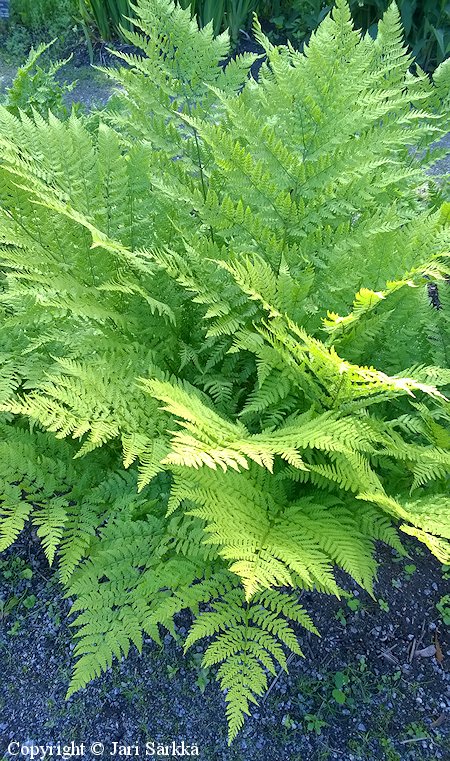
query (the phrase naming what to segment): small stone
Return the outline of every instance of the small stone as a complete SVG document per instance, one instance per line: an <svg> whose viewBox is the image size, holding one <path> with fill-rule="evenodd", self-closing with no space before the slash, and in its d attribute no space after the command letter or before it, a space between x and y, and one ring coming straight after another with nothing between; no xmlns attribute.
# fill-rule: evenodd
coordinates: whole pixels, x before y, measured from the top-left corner
<svg viewBox="0 0 450 761"><path fill-rule="evenodd" d="M362 732L366 732L366 727L364 723L360 722L357 727L358 731Z"/></svg>

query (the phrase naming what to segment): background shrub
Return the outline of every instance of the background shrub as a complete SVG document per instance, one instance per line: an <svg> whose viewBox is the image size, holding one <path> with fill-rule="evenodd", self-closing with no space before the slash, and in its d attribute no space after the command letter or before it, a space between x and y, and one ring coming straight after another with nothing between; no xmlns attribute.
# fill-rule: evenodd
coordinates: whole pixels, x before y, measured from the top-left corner
<svg viewBox="0 0 450 761"><path fill-rule="evenodd" d="M103 40L109 40L120 34L120 27L130 28L130 23L126 18L133 15L128 0L80 0L80 11L85 24L95 23L100 35Z"/></svg>
<svg viewBox="0 0 450 761"><path fill-rule="evenodd" d="M79 14L77 0L11 0L11 15L7 21L0 21L0 50L9 56L20 57L25 56L33 45L35 46L44 41L48 42L53 39L57 39L53 52L57 53L67 49L73 36Z"/></svg>
<svg viewBox="0 0 450 761"><path fill-rule="evenodd" d="M405 32L406 40L418 62L424 69L433 69L446 58L450 50L450 4L444 0L397 0ZM376 24L389 5L388 0L365 0L363 5L355 0L351 4L353 16L358 25L374 34Z"/></svg>
<svg viewBox="0 0 450 761"><path fill-rule="evenodd" d="M0 22L0 47L10 54L24 56L32 46L55 37L59 39L59 50L65 50L72 30L77 21L86 31L94 26L103 40L110 40L120 34L120 27L131 28L126 16L133 16L129 0L11 0L12 12L9 23ZM325 0L177 0L181 8L190 8L202 27L212 21L215 35L229 27L232 42L236 45L241 30L251 27L251 15L255 10L273 42L284 42L288 39L299 48L331 9L333 3ZM419 65L428 70L434 70L450 53L450 4L445 0L397 0L407 41ZM390 4L390 0L350 0L350 7L357 26L375 36L378 22Z"/></svg>
<svg viewBox="0 0 450 761"><path fill-rule="evenodd" d="M450 4L445 0L396 0L401 14L406 40L419 64L427 70L433 69L446 58L450 50ZM268 21L272 28L271 37L278 41L289 39L297 44L301 43L320 22L332 7L332 3L319 0L262 0L259 11L260 17ZM378 22L390 4L390 0L351 0L350 5L353 17L357 26L375 36Z"/></svg>
<svg viewBox="0 0 450 761"><path fill-rule="evenodd" d="M202 27L212 20L216 34L226 28L229 28L232 41L236 43L239 36L240 29L249 25L251 18L251 13L259 8L260 3L256 0L180 0L180 5L184 8L191 7L192 12L196 14Z"/></svg>

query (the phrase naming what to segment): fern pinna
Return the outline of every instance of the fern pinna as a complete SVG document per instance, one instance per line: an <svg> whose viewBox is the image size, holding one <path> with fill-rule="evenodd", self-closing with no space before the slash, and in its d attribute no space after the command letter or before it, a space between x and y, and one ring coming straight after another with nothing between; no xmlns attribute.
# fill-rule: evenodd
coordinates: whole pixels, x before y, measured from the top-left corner
<svg viewBox="0 0 450 761"><path fill-rule="evenodd" d="M217 677L226 695L231 740L277 667L286 668L286 650L301 653L297 624L317 632L300 601L302 589L341 595L333 570L338 565L371 593L375 577L374 542L380 540L403 552L399 531L418 537L443 562L450 559L449 312L448 258L450 207L445 201L445 181L434 184L425 172L440 154L432 145L448 129L450 64L440 66L432 83L418 68L412 74L395 5L386 12L375 41L353 30L347 4L340 0L301 54L288 46L272 46L255 23L255 33L267 54L258 83L247 76L254 57L247 55L219 68L229 49L226 35L214 38L210 27L199 31L187 12L169 0L140 0L135 7L137 32L127 34L144 55L117 54L126 65L107 72L120 86L106 111L89 117L15 116L0 108L0 245L2 265L1 497L0 548L10 546L29 518L35 524L50 563L57 559L60 577L74 603L77 660L69 694L81 688L149 635L158 642L162 626L174 633L174 615L188 608L194 619L184 647L206 638L204 665L218 665ZM439 302L429 299L431 282Z"/></svg>

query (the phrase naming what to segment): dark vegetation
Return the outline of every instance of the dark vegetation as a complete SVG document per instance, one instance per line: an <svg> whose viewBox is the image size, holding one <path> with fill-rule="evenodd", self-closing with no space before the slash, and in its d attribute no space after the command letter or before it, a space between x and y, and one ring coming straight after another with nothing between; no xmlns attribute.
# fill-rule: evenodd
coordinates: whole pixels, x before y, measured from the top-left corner
<svg viewBox="0 0 450 761"><path fill-rule="evenodd" d="M121 28L132 28L126 17L134 17L129 0L11 0L11 15L8 21L0 21L0 52L8 57L16 60L27 55L31 46L57 38L54 54L61 55L71 52L81 60L86 55L97 62L102 50L101 41L111 41L121 34ZM300 49L311 33L330 10L332 4L323 0L180 0L181 7L192 9L202 26L212 21L216 34L228 28L234 45L242 48L251 39L252 13L257 12L264 29L273 42L284 42L288 39ZM447 0L399 0L398 4L407 41L415 58L424 69L431 71L448 56L450 49L450 8ZM352 15L357 26L375 37L377 24L389 5L389 0L350 0Z"/></svg>

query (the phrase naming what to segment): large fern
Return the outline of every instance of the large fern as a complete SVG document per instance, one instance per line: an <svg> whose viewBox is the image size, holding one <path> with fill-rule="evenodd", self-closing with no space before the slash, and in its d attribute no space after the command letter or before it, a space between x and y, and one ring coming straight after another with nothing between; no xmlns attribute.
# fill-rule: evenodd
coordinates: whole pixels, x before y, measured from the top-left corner
<svg viewBox="0 0 450 761"><path fill-rule="evenodd" d="M448 292L449 207L425 172L439 154L432 145L448 128L450 64L438 68L433 84L421 71L411 74L396 7L388 9L375 41L353 30L347 4L342 0L314 34L304 54L268 42L256 23L255 33L268 54L258 83L247 77L251 55L219 68L229 49L226 37L215 38L210 27L198 31L189 14L169 0L139 0L135 8L139 33L127 33L144 55L118 54L127 65L109 73L120 85L112 106L95 118L14 115L0 108L0 252L2 275L0 404L2 413L0 547L11 545L29 518L34 522L50 563L57 559L61 581L74 601L77 661L69 694L83 687L148 634L159 642L161 626L173 632L176 613L190 609L194 621L185 646L206 637L204 664L220 666L216 675L226 695L231 740L277 666L286 667L286 649L301 653L294 624L317 631L298 600L302 589L341 595L333 570L338 565L372 594L376 570L374 541L382 541L403 552L398 530L419 538L444 562L450 560Z"/></svg>

